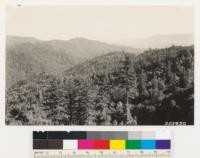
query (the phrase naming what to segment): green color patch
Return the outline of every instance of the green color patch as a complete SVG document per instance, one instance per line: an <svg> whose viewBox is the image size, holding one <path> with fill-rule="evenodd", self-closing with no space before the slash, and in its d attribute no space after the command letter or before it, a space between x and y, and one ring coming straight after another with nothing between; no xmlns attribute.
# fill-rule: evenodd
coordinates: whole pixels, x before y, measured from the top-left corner
<svg viewBox="0 0 200 158"><path fill-rule="evenodd" d="M141 149L141 141L139 140L126 140L126 149Z"/></svg>

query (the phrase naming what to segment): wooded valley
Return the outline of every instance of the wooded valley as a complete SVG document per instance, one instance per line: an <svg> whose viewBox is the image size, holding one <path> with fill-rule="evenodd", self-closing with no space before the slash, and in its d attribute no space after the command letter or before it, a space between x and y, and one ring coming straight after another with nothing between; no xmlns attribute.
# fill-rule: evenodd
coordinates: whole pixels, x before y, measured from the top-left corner
<svg viewBox="0 0 200 158"><path fill-rule="evenodd" d="M167 125L171 122L177 125L185 124L190 125L194 124L194 46L172 46L168 48L158 49L149 49L140 54L119 50L121 51L112 50L108 52L92 58L85 59L81 62L77 63L72 60L73 64L65 69L62 64L62 71L59 75L46 71L42 71L37 74L30 74L29 77L15 81L6 89L6 124L13 125Z"/></svg>

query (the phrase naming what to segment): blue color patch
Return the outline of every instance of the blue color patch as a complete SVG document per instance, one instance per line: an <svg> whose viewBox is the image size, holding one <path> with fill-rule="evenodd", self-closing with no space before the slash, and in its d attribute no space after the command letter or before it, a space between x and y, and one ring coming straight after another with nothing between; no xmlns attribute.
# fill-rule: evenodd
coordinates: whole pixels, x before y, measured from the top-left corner
<svg viewBox="0 0 200 158"><path fill-rule="evenodd" d="M156 149L156 140L141 140L141 149Z"/></svg>

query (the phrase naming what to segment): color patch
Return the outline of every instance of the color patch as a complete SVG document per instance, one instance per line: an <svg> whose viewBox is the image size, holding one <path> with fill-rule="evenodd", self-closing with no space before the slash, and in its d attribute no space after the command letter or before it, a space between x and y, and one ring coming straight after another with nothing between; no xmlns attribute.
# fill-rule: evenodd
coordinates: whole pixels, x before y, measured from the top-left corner
<svg viewBox="0 0 200 158"><path fill-rule="evenodd" d="M126 140L126 149L140 149L141 147L141 141L139 140Z"/></svg>
<svg viewBox="0 0 200 158"><path fill-rule="evenodd" d="M33 149L48 149L48 141L46 140L33 140Z"/></svg>
<svg viewBox="0 0 200 158"><path fill-rule="evenodd" d="M94 147L94 141L90 140L78 140L78 149L93 149Z"/></svg>
<svg viewBox="0 0 200 158"><path fill-rule="evenodd" d="M64 139L62 140L67 139L71 139L69 140L74 139L79 139L77 140L82 139L87 139L87 132L81 131L74 131L70 132L60 131L49 131L48 134L48 139L58 139L56 140L60 139Z"/></svg>
<svg viewBox="0 0 200 158"><path fill-rule="evenodd" d="M63 140L63 149L78 149L78 140Z"/></svg>
<svg viewBox="0 0 200 158"><path fill-rule="evenodd" d="M43 132L38 132L34 131L33 134L33 139L47 139L47 131Z"/></svg>
<svg viewBox="0 0 200 158"><path fill-rule="evenodd" d="M141 149L156 149L156 141L154 140L141 140Z"/></svg>
<svg viewBox="0 0 200 158"><path fill-rule="evenodd" d="M149 132L142 132L142 138L140 139L145 140L152 140L156 139L156 133L151 131L147 131Z"/></svg>
<svg viewBox="0 0 200 158"><path fill-rule="evenodd" d="M63 149L63 141L61 140L48 140L48 149Z"/></svg>
<svg viewBox="0 0 200 158"><path fill-rule="evenodd" d="M142 137L142 132L140 131L136 131L134 132L128 132L128 140L140 140Z"/></svg>
<svg viewBox="0 0 200 158"><path fill-rule="evenodd" d="M163 131L156 132L156 140L170 140L171 138L171 132L169 131L161 130Z"/></svg>
<svg viewBox="0 0 200 158"><path fill-rule="evenodd" d="M111 140L119 139L117 140L122 139L128 139L128 132L121 132L123 131L117 132L108 131L106 132L90 131L91 132L87 132L87 139L96 140L110 140L113 139Z"/></svg>
<svg viewBox="0 0 200 158"><path fill-rule="evenodd" d="M93 145L94 149L109 149L110 147L109 140L95 140L94 143L94 147Z"/></svg>
<svg viewBox="0 0 200 158"><path fill-rule="evenodd" d="M170 149L171 147L171 141L169 140L157 140L156 143L156 149Z"/></svg>
<svg viewBox="0 0 200 158"><path fill-rule="evenodd" d="M110 140L110 149L121 150L125 149L125 140Z"/></svg>

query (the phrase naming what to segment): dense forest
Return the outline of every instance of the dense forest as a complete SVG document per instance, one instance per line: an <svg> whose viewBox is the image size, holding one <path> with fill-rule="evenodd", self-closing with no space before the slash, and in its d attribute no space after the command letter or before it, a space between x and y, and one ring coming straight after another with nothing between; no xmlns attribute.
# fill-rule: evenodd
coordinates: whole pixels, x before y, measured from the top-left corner
<svg viewBox="0 0 200 158"><path fill-rule="evenodd" d="M112 52L89 59L77 65L67 69L63 72L61 76L55 76L46 72L41 72L40 74L34 75L29 79L19 81L11 86L6 92L6 124L15 125L171 125L194 124L194 46L189 46L185 47L179 46L173 46L163 49L150 49L145 51L141 54L137 55L122 51L118 52Z"/></svg>
<svg viewBox="0 0 200 158"><path fill-rule="evenodd" d="M62 72L67 69L85 61L93 58L100 55L115 51L125 51L137 53L141 52L140 49L135 49L135 48L109 44L98 41L81 38L76 38L68 40L58 40L42 41L38 39L25 37L11 36L7 36L6 39L6 89L11 88L9 87L17 82L17 81L29 79L33 75L38 75L43 72L45 72L50 75L61 76Z"/></svg>

